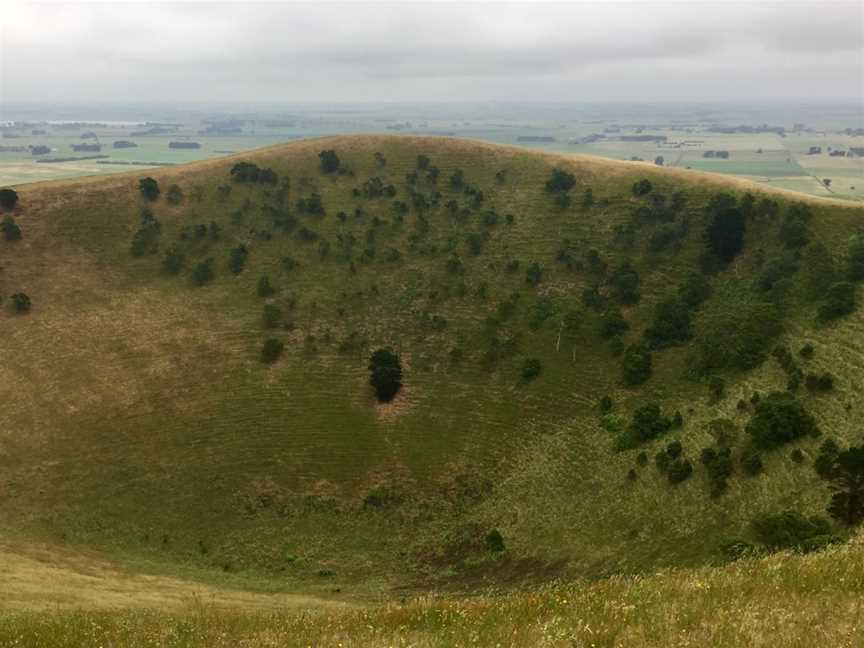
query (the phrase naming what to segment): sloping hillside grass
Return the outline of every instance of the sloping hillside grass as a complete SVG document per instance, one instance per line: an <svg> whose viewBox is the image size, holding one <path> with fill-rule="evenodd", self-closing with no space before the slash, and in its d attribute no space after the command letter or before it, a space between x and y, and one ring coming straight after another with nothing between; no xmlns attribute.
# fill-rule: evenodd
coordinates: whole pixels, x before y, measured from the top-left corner
<svg viewBox="0 0 864 648"><path fill-rule="evenodd" d="M162 194L152 203L141 198L138 174L22 187L14 216L23 233L21 241L1 242L4 345L0 351L0 520L8 537L94 547L149 569L170 571L182 564L209 579L245 576L277 588L326 592L347 587L377 594L397 586L458 588L546 579L558 575L600 575L716 560L731 540L753 541L748 526L756 515L790 509L823 514L830 491L812 468L821 440L808 437L761 455L764 472L748 477L741 468L755 393L787 389L788 375L769 355L775 344L815 346L813 357L796 361L803 372L835 374L830 394L798 389L796 396L823 431L843 445L860 442L857 406L862 356L859 312L823 325L815 317L825 294L806 246L821 241L831 258L830 281L845 277L847 249L862 209L808 198L804 245L787 247L779 232L802 199L713 178L641 165L547 156L476 143L434 138L346 137L290 144L239 157L153 172ZM628 385L622 368L651 325L657 305L703 271L711 296L688 310L692 335L653 347L649 379ZM738 342L736 318L747 304L771 309L784 332L763 341L753 369L699 365L712 348ZM705 231L724 191L738 210L752 190L742 250L726 264L706 256ZM367 378L369 353L390 346L401 358L405 384L393 403L377 404ZM634 410L652 402L682 421L659 438L619 451ZM717 429L727 430L735 467L725 492L715 498L699 453L717 442ZM655 455L679 439L693 475L676 485L654 467ZM275 183L239 182L230 169L243 160L274 171ZM574 175L575 187L557 192L545 189L555 167ZM285 351L272 365L260 359L267 338L279 339ZM29 313L14 313L8 296L23 291L33 300ZM342 170L326 173L318 157L322 150L335 150ZM490 551L486 537L494 528L504 536L505 552ZM604 336L603 324L617 313L627 329ZM195 272L203 262L214 276L196 286ZM710 397L711 378L726 382L722 395ZM262 297L257 286L265 275L274 291ZM268 327L263 311L268 303L279 311ZM174 183L183 195L174 205L167 198ZM396 195L368 197L391 184ZM764 279L775 260L781 274ZM643 179L651 190L633 192ZM805 461L789 458L797 447Z"/></svg>
<svg viewBox="0 0 864 648"><path fill-rule="evenodd" d="M724 567L665 571L642 577L615 577L596 583L554 584L505 594L488 592L469 598L426 597L359 610L331 611L230 612L192 601L187 611L171 612L152 610L8 613L0 617L0 646L58 647L88 645L159 646L402 646L560 646L633 647L710 646L720 648L787 646L791 648L819 646L854 647L864 642L862 598L864 575L860 535L852 543L807 556L778 554L766 558L742 560Z"/></svg>

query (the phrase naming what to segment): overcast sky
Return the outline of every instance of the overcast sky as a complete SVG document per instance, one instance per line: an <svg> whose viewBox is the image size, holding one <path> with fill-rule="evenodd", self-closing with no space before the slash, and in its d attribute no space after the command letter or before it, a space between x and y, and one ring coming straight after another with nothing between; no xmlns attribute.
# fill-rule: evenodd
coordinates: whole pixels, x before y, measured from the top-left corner
<svg viewBox="0 0 864 648"><path fill-rule="evenodd" d="M584 101L674 101L798 99L862 100L864 96L864 2L825 0L802 2L572 2L564 4L438 3L200 3L11 3L0 12L0 103L159 103L163 104L448 101L483 100Z"/></svg>

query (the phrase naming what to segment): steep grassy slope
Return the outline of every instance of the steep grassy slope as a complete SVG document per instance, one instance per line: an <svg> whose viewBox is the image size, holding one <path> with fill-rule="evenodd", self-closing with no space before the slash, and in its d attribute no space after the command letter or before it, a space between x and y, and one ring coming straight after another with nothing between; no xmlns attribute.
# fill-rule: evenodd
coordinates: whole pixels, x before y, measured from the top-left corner
<svg viewBox="0 0 864 648"><path fill-rule="evenodd" d="M782 554L756 560L750 558L725 567L666 571L644 577L617 577L593 584L583 582L526 589L506 594L485 593L469 598L427 597L359 610L229 612L197 601L187 610L74 611L6 614L0 627L0 644L53 648L84 645L161 646L307 646L311 645L414 646L562 646L631 647L710 646L720 648L751 646L806 648L817 646L854 647L864 643L862 591L864 587L864 565L860 535L849 544L806 556Z"/></svg>
<svg viewBox="0 0 864 648"><path fill-rule="evenodd" d="M786 332L766 344L784 341L794 352L809 340L816 349L804 370L835 373L834 391L818 396L799 389L799 398L824 431L844 443L859 441L862 316L857 312L830 325L816 325L819 299L806 261L774 290L753 288L768 263L785 253L777 232L799 197L776 193L777 212L748 216L743 252L708 276L712 296L693 313L693 339L654 351L651 379L632 389L622 383L622 350L641 339L658 303L704 265L704 232L715 193L759 190L710 176L587 159L570 159L447 139L348 137L290 144L235 158L154 172L164 195L151 205L141 201L137 174L24 187L19 190L22 241L2 244L1 294L27 292L34 306L28 314L0 313L5 336L0 358L0 521L7 537L93 546L155 569L174 570L179 563L206 577L246 575L258 586L325 591L348 585L372 592L400 586L453 586L541 579L558 574L597 575L715 559L726 540L745 537L755 514L793 508L809 514L824 511L829 491L810 466L820 442L810 438L763 455L765 474L747 478L737 467L725 494L713 499L698 454L714 442L709 423L724 417L736 428L735 464L745 443L752 393L786 388L787 376L772 359L749 371L695 372L692 358L704 350L709 324L753 302L773 304ZM838 203L809 199L808 238L824 243L840 267L863 210ZM634 409L651 401L682 414L682 427L636 449L616 453L612 448ZM376 404L368 383L368 353L386 345L402 356L405 386L393 404ZM692 478L674 486L653 465L654 454L676 438L696 469ZM603 314L585 304L583 292L591 287L630 324L628 331L607 341L598 334ZM613 278L628 260L640 276L638 303L617 304ZM274 185L231 181L230 168L242 158L277 172ZM150 252L136 257L129 249L147 207L161 225ZM576 175L568 206L543 189L554 166ZM395 197L368 198L353 191L374 176L395 187ZM285 354L271 366L260 361L261 344L270 336L285 342ZM323 174L317 154L335 149L347 173ZM211 258L215 279L196 287L189 276L198 263ZM422 169L412 191L406 176L417 171L418 154L440 170L436 183ZM265 331L261 316L266 302L281 309L280 327ZM449 182L456 169L484 196L482 203ZM509 550L490 555L483 537L497 527ZM181 273L164 272L163 254L173 248L184 257ZM706 385L711 374L726 379L726 396L712 402ZM325 214L302 213L296 202L320 194ZM230 272L230 253L241 244L249 253L242 272ZM674 239L658 251L649 245L665 220ZM539 359L543 370L534 381L520 377L526 359ZM674 209L652 202L652 195L685 196ZM277 292L263 299L255 290L266 274ZM642 178L653 182L652 192L636 197L631 187ZM171 206L164 194L175 182L185 199ZM608 394L614 409L603 418L597 404ZM543 272L536 283L525 273L535 262ZM804 464L789 459L793 446L804 451ZM640 450L652 461L635 469ZM408 205L401 219L393 201Z"/></svg>

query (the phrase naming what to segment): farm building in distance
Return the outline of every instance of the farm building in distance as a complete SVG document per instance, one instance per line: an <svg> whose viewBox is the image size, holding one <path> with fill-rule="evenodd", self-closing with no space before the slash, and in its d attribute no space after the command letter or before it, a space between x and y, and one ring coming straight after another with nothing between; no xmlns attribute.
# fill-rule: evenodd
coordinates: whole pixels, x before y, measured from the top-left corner
<svg viewBox="0 0 864 648"><path fill-rule="evenodd" d="M176 149L200 149L201 145L197 142L190 142L174 141L170 141L169 144L169 148Z"/></svg>
<svg viewBox="0 0 864 648"><path fill-rule="evenodd" d="M138 147L135 142L127 140L118 140L113 143L113 148L118 149Z"/></svg>

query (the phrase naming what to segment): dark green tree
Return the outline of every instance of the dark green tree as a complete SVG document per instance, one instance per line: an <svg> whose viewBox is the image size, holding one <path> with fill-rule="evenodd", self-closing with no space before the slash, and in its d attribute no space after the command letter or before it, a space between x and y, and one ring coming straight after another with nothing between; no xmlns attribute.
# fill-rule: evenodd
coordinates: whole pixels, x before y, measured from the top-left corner
<svg viewBox="0 0 864 648"><path fill-rule="evenodd" d="M275 292L275 291L270 281L269 276L264 275L259 278L257 285L257 295L264 298L272 296Z"/></svg>
<svg viewBox="0 0 864 648"><path fill-rule="evenodd" d="M712 216L705 230L704 238L707 249L724 264L730 263L740 252L743 248L746 228L746 220L742 211L736 207L727 207L715 212Z"/></svg>
<svg viewBox="0 0 864 648"><path fill-rule="evenodd" d="M653 190L653 185L648 179L643 179L638 181L634 184L632 188L632 192L634 196L639 197L646 195Z"/></svg>
<svg viewBox="0 0 864 648"><path fill-rule="evenodd" d="M334 150L324 150L319 153L320 167L324 173L334 173L338 171L340 167L340 159Z"/></svg>
<svg viewBox="0 0 864 648"><path fill-rule="evenodd" d="M213 264L213 258L209 258L198 263L192 271L191 278L194 285L202 286L214 279Z"/></svg>
<svg viewBox="0 0 864 648"><path fill-rule="evenodd" d="M168 274L175 275L179 274L182 269L184 262L184 254L177 247L171 247L166 253L163 262L163 270Z"/></svg>
<svg viewBox="0 0 864 648"><path fill-rule="evenodd" d="M261 352L261 358L262 362L269 364L275 363L281 356L284 350L284 344L281 340L274 338L269 338L264 341Z"/></svg>
<svg viewBox="0 0 864 648"><path fill-rule="evenodd" d="M622 368L622 376L624 384L629 387L634 387L642 384L648 380L652 371L652 357L650 351L642 344L634 344L625 349Z"/></svg>
<svg viewBox="0 0 864 648"><path fill-rule="evenodd" d="M229 267L232 273L239 274L244 269L248 256L248 250L243 244L231 249L229 257Z"/></svg>
<svg viewBox="0 0 864 648"><path fill-rule="evenodd" d="M393 400L401 388L402 384L402 368L398 355L388 348L377 349L371 356L368 367L370 374L370 383L374 389L379 402L389 402Z"/></svg>
<svg viewBox="0 0 864 648"><path fill-rule="evenodd" d="M825 477L830 483L833 492L828 509L829 514L835 519L846 525L851 526L859 524L864 520L864 446L849 448L838 453Z"/></svg>
<svg viewBox="0 0 864 648"><path fill-rule="evenodd" d="M614 298L620 303L626 305L632 305L640 302L640 288L641 280L638 273L629 260L626 260L623 264L612 272L608 279L609 285Z"/></svg>
<svg viewBox="0 0 864 648"><path fill-rule="evenodd" d="M550 193L556 193L567 192L575 186L576 180L574 175L559 168L554 168L551 173L551 178L545 183L545 190Z"/></svg>
<svg viewBox="0 0 864 648"><path fill-rule="evenodd" d="M505 549L505 543L502 534L497 529L493 529L485 536L485 543L488 550L493 553L502 553Z"/></svg>
<svg viewBox="0 0 864 648"><path fill-rule="evenodd" d="M14 209L18 203L19 197L16 191L10 188L0 189L0 208L8 210Z"/></svg>
<svg viewBox="0 0 864 648"><path fill-rule="evenodd" d="M763 398L756 404L754 413L746 428L751 437L753 444L760 449L773 449L802 437L807 436L819 436L819 430L814 418L809 414L793 395L787 392L773 392Z"/></svg>
<svg viewBox="0 0 864 648"><path fill-rule="evenodd" d="M12 294L11 299L14 311L19 314L27 313L31 310L32 304L30 297L26 294L22 292Z"/></svg>
<svg viewBox="0 0 864 648"><path fill-rule="evenodd" d="M823 301L818 310L818 318L824 322L839 318L849 314L853 312L857 305L857 292L856 285L851 282L839 282L830 286L826 293Z"/></svg>
<svg viewBox="0 0 864 648"><path fill-rule="evenodd" d="M533 358L527 358L523 364L521 372L521 378L523 382L528 382L532 381L538 377L542 371L542 364L539 359Z"/></svg>
<svg viewBox="0 0 864 648"><path fill-rule="evenodd" d="M272 329L278 327L282 320L282 312L278 305L272 304L265 304L262 313L262 324L265 329Z"/></svg>
<svg viewBox="0 0 864 648"><path fill-rule="evenodd" d="M13 242L21 239L22 237L21 229L11 216L5 216L0 224L0 230L2 230L6 241Z"/></svg>
<svg viewBox="0 0 864 648"><path fill-rule="evenodd" d="M147 177L139 180L139 191L144 199L151 202L157 200L160 194L160 189L156 180L151 177Z"/></svg>

